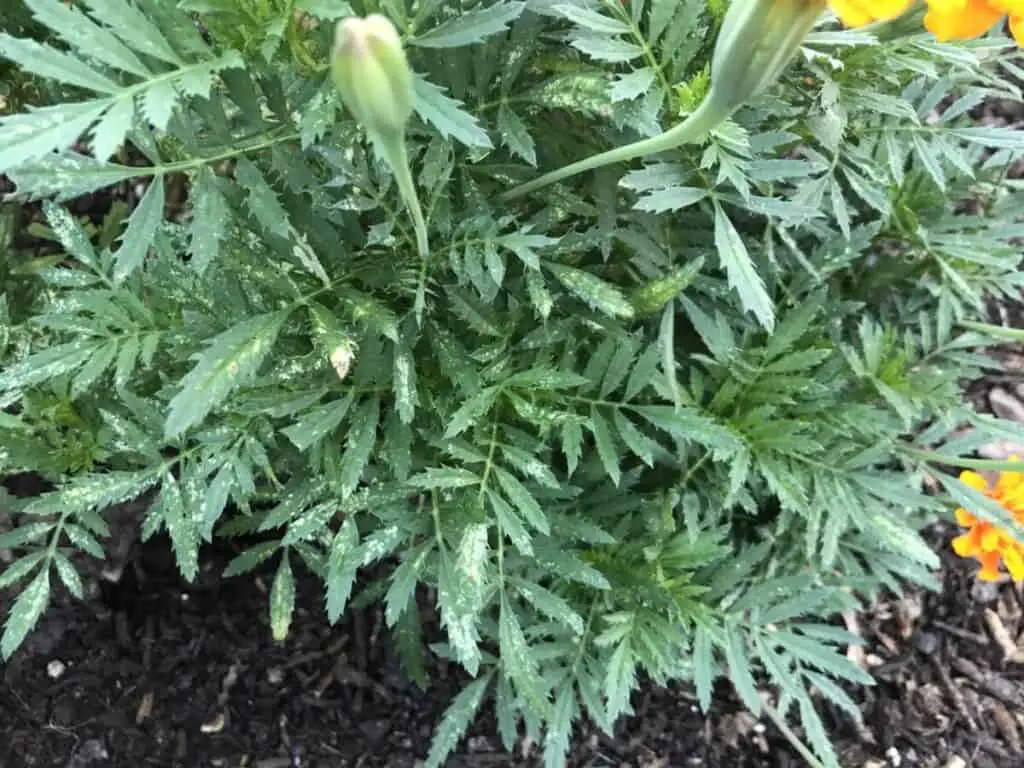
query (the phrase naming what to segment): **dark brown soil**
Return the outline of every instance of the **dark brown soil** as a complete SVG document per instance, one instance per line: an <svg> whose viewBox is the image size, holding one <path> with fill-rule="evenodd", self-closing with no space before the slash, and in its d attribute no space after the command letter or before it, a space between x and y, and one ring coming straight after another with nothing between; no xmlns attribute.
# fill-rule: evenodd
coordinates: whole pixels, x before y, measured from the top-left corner
<svg viewBox="0 0 1024 768"><path fill-rule="evenodd" d="M0 683L0 768L42 767L227 766L279 767L414 766L426 756L433 728L464 679L457 670L435 662L429 690L421 691L406 678L393 655L387 630L374 608L350 612L343 623L331 629L322 615L321 587L313 578L300 578L297 615L286 645L273 644L266 616L268 576L220 581L215 577L231 553L210 552L197 586L179 581L166 542L157 541L136 552L117 585L97 578L90 598L80 603L60 596L22 650L3 668ZM974 583L968 564L944 555L944 591L940 594L911 593L885 602L873 613L849 618L866 641L861 660L880 680L875 688L850 691L863 706L864 726L822 705L845 768L896 766L1007 768L1024 765L1020 731L1024 709L1024 669L996 639L1015 638L1024 625L1019 591L1010 585L985 589ZM649 686L634 701L636 716L621 723L613 739L584 726L576 730L572 766L759 768L802 765L767 721L758 722L741 710L727 689L721 687L710 719L699 714L693 694L682 686L662 691ZM489 711L484 711L450 766L541 766L538 746L520 742L513 756L502 751ZM935 544L944 548L951 531L936 530Z"/></svg>
<svg viewBox="0 0 1024 768"><path fill-rule="evenodd" d="M408 681L390 651L390 639L376 610L352 611L343 624L331 629L322 615L321 585L311 578L300 579L297 615L285 647L273 644L266 616L266 580L242 578L220 582L214 576L227 558L214 553L198 586L185 586L175 575L172 557L163 541L142 549L116 586L109 584L83 603L59 599L21 651L2 670L0 685L0 767L27 766L181 766L191 768L201 766L414 766L427 755L432 731L463 679L456 671L435 663L429 689L424 692ZM574 749L573 765L776 765L756 755L746 758L748 736L736 736L737 750L718 740L685 689L640 695L635 702L637 715L614 740L582 731ZM539 766L538 749L520 743L516 756L504 754L486 711L450 766Z"/></svg>

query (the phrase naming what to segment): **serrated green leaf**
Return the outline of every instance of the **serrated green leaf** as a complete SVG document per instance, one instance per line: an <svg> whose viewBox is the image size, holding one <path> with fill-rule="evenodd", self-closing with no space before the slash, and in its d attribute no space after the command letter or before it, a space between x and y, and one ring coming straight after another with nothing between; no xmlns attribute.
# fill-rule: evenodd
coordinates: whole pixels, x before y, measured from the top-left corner
<svg viewBox="0 0 1024 768"><path fill-rule="evenodd" d="M759 715L761 711L761 700L752 674L741 629L734 626L727 629L726 642L724 648L729 675L734 687L747 709L755 715Z"/></svg>
<svg viewBox="0 0 1024 768"><path fill-rule="evenodd" d="M108 30L96 24L75 7L43 0L25 0L26 5L30 8L38 21L53 30L63 39L86 56L107 65L141 77L146 77L151 74L136 55Z"/></svg>
<svg viewBox="0 0 1024 768"><path fill-rule="evenodd" d="M119 90L118 84L90 67L74 54L63 52L30 39L19 39L5 33L0 33L0 56L17 64L24 70L43 78L52 79L65 84L101 93L114 93Z"/></svg>
<svg viewBox="0 0 1024 768"><path fill-rule="evenodd" d="M300 451L304 451L324 438L336 429L346 415L354 399L354 393L351 389L343 398L320 405L304 413L297 422L283 429L282 432Z"/></svg>
<svg viewBox="0 0 1024 768"><path fill-rule="evenodd" d="M838 706L849 714L857 721L862 720L863 714L859 706L846 692L827 677L812 671L806 670L802 672L803 676L825 696Z"/></svg>
<svg viewBox="0 0 1024 768"><path fill-rule="evenodd" d="M339 470L339 489L342 499L347 498L358 486L368 462L376 441L377 426L380 413L380 403L379 396L372 396L365 399L353 416Z"/></svg>
<svg viewBox="0 0 1024 768"><path fill-rule="evenodd" d="M287 550L282 557L273 581L270 596L270 620L273 640L281 644L287 637L290 628L295 602L295 585Z"/></svg>
<svg viewBox="0 0 1024 768"><path fill-rule="evenodd" d="M358 554L359 536L355 523L351 517L347 517L333 540L328 557L328 571L326 581L326 607L328 618L331 624L335 624L342 614L350 596L359 564Z"/></svg>
<svg viewBox="0 0 1024 768"><path fill-rule="evenodd" d="M707 190L693 187L670 186L666 188L647 193L638 200L635 207L640 210L656 213L680 210L696 204L707 197Z"/></svg>
<svg viewBox="0 0 1024 768"><path fill-rule="evenodd" d="M238 555L229 562L221 575L225 578L229 578L249 572L268 559L279 549L279 543L275 541L266 541L253 546Z"/></svg>
<svg viewBox="0 0 1024 768"><path fill-rule="evenodd" d="M628 73L619 75L611 85L610 96L613 103L632 100L647 93L655 83L656 77L654 70L649 67L643 67Z"/></svg>
<svg viewBox="0 0 1024 768"><path fill-rule="evenodd" d="M538 713L545 717L551 715L552 707L548 692L534 660L517 616L503 596L501 603L498 634L503 672L514 686L518 694Z"/></svg>
<svg viewBox="0 0 1024 768"><path fill-rule="evenodd" d="M503 747L508 751L512 751L516 743L518 735L518 725L519 715L516 699L511 685L505 676L499 676L496 688L495 699L495 714Z"/></svg>
<svg viewBox="0 0 1024 768"><path fill-rule="evenodd" d="M526 6L526 2L498 2L489 6L463 12L457 16L411 39L410 43L419 47L434 48L453 48L480 42L491 36L505 31L512 22L520 16Z"/></svg>
<svg viewBox="0 0 1024 768"><path fill-rule="evenodd" d="M191 255L191 265L201 276L217 258L221 240L225 237L228 212L227 204L218 186L218 179L208 166L204 166L197 172L190 191L190 196L192 203L192 218L189 230L190 234L189 251Z"/></svg>
<svg viewBox="0 0 1024 768"><path fill-rule="evenodd" d="M402 662L409 677L421 690L425 690L428 684L424 654L422 623L414 593L407 607L399 616L396 624L392 630L392 636L396 653Z"/></svg>
<svg viewBox="0 0 1024 768"><path fill-rule="evenodd" d="M0 575L0 589L9 587L22 579L38 566L41 561L45 558L46 554L45 550L32 553L16 560L7 567Z"/></svg>
<svg viewBox="0 0 1024 768"><path fill-rule="evenodd" d="M565 599L538 584L517 580L515 584L517 590L521 596L542 614L551 619L564 624L578 635L582 635L584 631L584 620L571 606Z"/></svg>
<svg viewBox="0 0 1024 768"><path fill-rule="evenodd" d="M714 661L712 653L713 647L709 630L704 625L698 625L694 635L692 659L694 684L702 713L707 713L710 707L714 676Z"/></svg>
<svg viewBox="0 0 1024 768"><path fill-rule="evenodd" d="M575 472L582 454L582 449L583 435L581 426L575 422L567 422L562 427L562 437L561 441L562 451L566 458L567 462L567 474L571 477Z"/></svg>
<svg viewBox="0 0 1024 768"><path fill-rule="evenodd" d="M496 518L501 533L508 536L518 551L525 556L532 556L533 550L531 537L522 522L509 503L504 500L494 489L487 488L486 494Z"/></svg>
<svg viewBox="0 0 1024 768"><path fill-rule="evenodd" d="M600 36L575 36L571 41L571 46L582 52L594 60L607 63L623 63L643 56L644 50L639 45L622 40Z"/></svg>
<svg viewBox="0 0 1024 768"><path fill-rule="evenodd" d="M61 104L35 109L29 112L0 117L0 174L44 158L57 150L63 150L72 145L101 117L111 103L106 98L84 102Z"/></svg>
<svg viewBox="0 0 1024 768"><path fill-rule="evenodd" d="M486 131L481 128L476 118L464 111L461 102L446 95L445 90L417 75L414 82L416 95L415 110L419 117L436 128L445 137L451 137L468 146L490 149L493 145Z"/></svg>
<svg viewBox="0 0 1024 768"><path fill-rule="evenodd" d="M24 523L15 528L0 535L0 549L9 549L37 541L47 535L57 524L53 521L38 521Z"/></svg>
<svg viewBox="0 0 1024 768"><path fill-rule="evenodd" d="M135 50L173 65L182 65L181 60L160 31L143 13L124 0L88 0L87 4L93 17L103 22L116 35Z"/></svg>
<svg viewBox="0 0 1024 768"><path fill-rule="evenodd" d="M288 214L280 202L277 193L273 190L261 171L248 159L240 157L235 168L235 177L238 182L248 192L247 203L251 216L269 232L283 238L289 238L290 222Z"/></svg>
<svg viewBox="0 0 1024 768"><path fill-rule="evenodd" d="M513 154L519 157L531 166L536 167L537 162L535 145L534 141L522 119L506 104L502 103L499 109L497 117L497 128L501 136L502 142Z"/></svg>
<svg viewBox="0 0 1024 768"><path fill-rule="evenodd" d="M405 482L412 487L424 490L431 490L450 489L462 487L479 485L481 479L476 473L460 468L434 467L425 470L421 473L410 478Z"/></svg>
<svg viewBox="0 0 1024 768"><path fill-rule="evenodd" d="M480 592L471 588L460 576L459 569L443 548L440 553L440 566L438 578L438 600L441 610L441 624L447 631L449 641L455 653L455 657L471 675L476 675L479 669L482 657L479 645L478 613L481 607L480 600ZM472 540L467 541L464 536L464 548L468 549Z"/></svg>
<svg viewBox="0 0 1024 768"><path fill-rule="evenodd" d="M84 586L77 570L71 562L64 554L59 551L54 551L54 564L58 574L62 582L72 595L78 599L82 599L84 594Z"/></svg>
<svg viewBox="0 0 1024 768"><path fill-rule="evenodd" d="M773 634L773 640L788 651L801 663L811 665L833 676L842 678L851 682L874 686L874 679L866 672L844 655L807 636L784 630L779 630Z"/></svg>
<svg viewBox="0 0 1024 768"><path fill-rule="evenodd" d="M395 397L395 405L400 418L404 424L411 424L415 415L416 408L419 403L415 363L410 351L404 347L397 347L395 353L393 367L393 390Z"/></svg>
<svg viewBox="0 0 1024 768"><path fill-rule="evenodd" d="M36 624L49 603L50 593L49 570L44 567L25 588L14 602L11 608L0 643L0 654L6 662L22 643L27 635Z"/></svg>
<svg viewBox="0 0 1024 768"><path fill-rule="evenodd" d="M444 715L434 734L424 768L441 768L476 716L492 677L487 675L468 684L455 698L446 710Z"/></svg>
<svg viewBox="0 0 1024 768"><path fill-rule="evenodd" d="M831 739L808 696L804 696L799 699L800 718L801 723L811 745L823 763L824 768L840 768L839 764L833 749Z"/></svg>
<svg viewBox="0 0 1024 768"><path fill-rule="evenodd" d="M74 546L95 558L101 560L105 558L106 554L104 548L90 532L81 526L73 524L66 524L63 528L63 533Z"/></svg>
<svg viewBox="0 0 1024 768"><path fill-rule="evenodd" d="M415 607L413 598L416 587L428 558L436 543L432 540L423 543L412 550L404 557L402 563L396 568L391 577L391 583L385 596L385 619L388 627L394 627L401 616L411 605Z"/></svg>
<svg viewBox="0 0 1024 768"><path fill-rule="evenodd" d="M625 22L605 16L589 8L567 4L559 4L552 7L553 11L576 24L584 29L605 35L611 35L626 34L630 32L630 28Z"/></svg>
<svg viewBox="0 0 1024 768"><path fill-rule="evenodd" d="M596 450L606 473L614 485L618 486L621 479L621 471L619 465L618 447L613 437L609 425L596 406L592 406L588 426L594 438Z"/></svg>
<svg viewBox="0 0 1024 768"><path fill-rule="evenodd" d="M198 559L199 537L194 518L186 508L179 484L170 473L164 475L162 483L160 508L170 537L179 569L186 581L192 582L198 573Z"/></svg>
<svg viewBox="0 0 1024 768"><path fill-rule="evenodd" d="M195 367L182 379L180 392L171 400L164 428L166 436L173 437L200 423L212 410L222 403L235 388L251 379L256 373L273 344L281 327L289 314L288 309L276 312L254 316L240 322L212 339L205 350L192 358L197 361Z"/></svg>
<svg viewBox="0 0 1024 768"><path fill-rule="evenodd" d="M444 434L445 438L454 438L478 421L481 417L485 415L493 405L501 391L499 387L488 387L478 392L466 400L454 413L449 420Z"/></svg>
<svg viewBox="0 0 1024 768"><path fill-rule="evenodd" d="M573 719L577 713L576 701L571 681L560 686L556 696L553 714L547 725L547 730L544 743L544 758L545 768L564 768L569 750Z"/></svg>
<svg viewBox="0 0 1024 768"><path fill-rule="evenodd" d="M636 673L637 659L628 638L618 643L609 660L603 687L606 700L607 718L613 722L621 715L630 712L629 698L636 684Z"/></svg>
<svg viewBox="0 0 1024 768"><path fill-rule="evenodd" d="M753 262L741 237L720 205L715 202L715 246L722 264L726 272L729 284L736 291L745 310L752 312L764 328L770 332L774 326L774 307L765 287L764 279L756 272Z"/></svg>
<svg viewBox="0 0 1024 768"><path fill-rule="evenodd" d="M563 286L589 306L594 309L612 317L630 319L634 314L633 306L622 292L616 287L585 271L559 264L548 263L547 266Z"/></svg>
<svg viewBox="0 0 1024 768"><path fill-rule="evenodd" d="M115 283L120 283L130 274L142 266L147 252L155 238L157 229L163 220L164 206L164 193L163 178L157 177L151 183L129 219L121 240L121 246L115 254L116 260L113 273Z"/></svg>
<svg viewBox="0 0 1024 768"><path fill-rule="evenodd" d="M519 511L528 524L543 535L548 535L550 531L550 525L548 519L539 503L530 492L514 475L499 467L495 467L493 471L498 483L507 497Z"/></svg>
<svg viewBox="0 0 1024 768"><path fill-rule="evenodd" d="M19 193L32 201L51 196L58 203L81 196L100 188L118 183L138 175L138 169L104 162L88 155L65 152L60 154L48 155L22 163L10 171L9 176L18 188ZM0 146L4 136L0 133Z"/></svg>

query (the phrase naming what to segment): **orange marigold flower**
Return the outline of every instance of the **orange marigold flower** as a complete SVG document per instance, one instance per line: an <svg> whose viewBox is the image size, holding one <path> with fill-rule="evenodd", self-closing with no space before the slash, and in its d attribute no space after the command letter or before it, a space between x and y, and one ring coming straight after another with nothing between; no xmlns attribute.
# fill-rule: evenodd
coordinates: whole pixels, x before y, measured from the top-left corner
<svg viewBox="0 0 1024 768"><path fill-rule="evenodd" d="M973 557L981 563L979 578L985 581L997 581L1000 577L1000 562L1004 564L1011 577L1016 581L1024 581L1024 545L1003 529L979 519L963 508L957 508L956 513L957 524L968 530L952 541L952 548L957 555L964 558ZM962 482L1001 504L1018 522L1024 524L1024 472L1001 472L995 484L991 486L983 476L974 471L965 471L959 476Z"/></svg>
<svg viewBox="0 0 1024 768"><path fill-rule="evenodd" d="M942 41L969 39L981 35L1007 16L1011 32L1018 42L1024 45L1024 0L927 0L928 9L924 22L926 28ZM829 5L844 24L855 27L896 18L909 9L914 0L828 0Z"/></svg>

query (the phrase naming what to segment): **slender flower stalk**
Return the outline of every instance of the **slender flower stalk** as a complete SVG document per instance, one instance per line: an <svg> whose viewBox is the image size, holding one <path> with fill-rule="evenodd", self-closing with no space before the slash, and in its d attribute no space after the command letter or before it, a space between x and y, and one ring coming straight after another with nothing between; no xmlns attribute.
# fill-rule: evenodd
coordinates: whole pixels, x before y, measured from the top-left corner
<svg viewBox="0 0 1024 768"><path fill-rule="evenodd" d="M704 102L682 123L654 137L601 153L551 172L504 193L500 199L510 200L569 177L608 165L670 150L687 143L699 141L740 107L776 82L797 52L804 39L825 7L830 7L847 26L874 26L884 36L891 37L894 30L885 26L912 8L921 6L921 0L734 0L724 18L712 61L711 88ZM1018 40L1024 42L1024 0L927 0L926 27L941 40L960 39L976 36L990 28L1005 14L1009 16L1011 29Z"/></svg>
<svg viewBox="0 0 1024 768"><path fill-rule="evenodd" d="M604 166L670 150L682 145L700 140L731 115L733 111L775 81L797 51L800 43L824 8L827 0L748 0L732 3L723 21L711 66L711 88L704 102L680 124L656 136L599 154L559 169L507 192L502 197L506 200L516 198L568 177Z"/></svg>

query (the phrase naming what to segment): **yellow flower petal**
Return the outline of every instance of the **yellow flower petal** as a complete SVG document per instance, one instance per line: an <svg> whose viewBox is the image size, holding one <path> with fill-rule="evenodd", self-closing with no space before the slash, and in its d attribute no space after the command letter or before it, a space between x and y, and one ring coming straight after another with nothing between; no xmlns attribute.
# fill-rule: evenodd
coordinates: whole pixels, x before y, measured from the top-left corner
<svg viewBox="0 0 1024 768"><path fill-rule="evenodd" d="M968 0L963 8L958 10L952 9L949 3L929 0L929 9L924 21L925 27L941 41L947 41L957 39L967 39L979 36L992 27L1003 16L1000 12L989 5L988 0Z"/></svg>
<svg viewBox="0 0 1024 768"><path fill-rule="evenodd" d="M998 530L990 526L985 526L980 535L980 547L983 552L990 552L997 551L1001 545L1001 536Z"/></svg>
<svg viewBox="0 0 1024 768"><path fill-rule="evenodd" d="M971 557L980 552L974 540L972 533L967 533L953 539L951 545L954 553L963 558Z"/></svg>
<svg viewBox="0 0 1024 768"><path fill-rule="evenodd" d="M1003 560L1011 577L1015 581L1019 581L1024 580L1024 557L1018 549L1014 547L1008 547L1003 554Z"/></svg>
<svg viewBox="0 0 1024 768"><path fill-rule="evenodd" d="M957 508L955 511L955 516L958 524L964 528L968 528L976 524L977 521L975 517L964 508Z"/></svg>
<svg viewBox="0 0 1024 768"><path fill-rule="evenodd" d="M961 473L959 477L960 481L977 491L982 492L986 491L988 487L988 483L983 476L976 472L968 470Z"/></svg>
<svg viewBox="0 0 1024 768"><path fill-rule="evenodd" d="M1020 15L1014 15L1010 17L1009 22L1010 31L1015 39L1020 45L1024 46L1024 14Z"/></svg>
<svg viewBox="0 0 1024 768"><path fill-rule="evenodd" d="M829 3L833 10L846 26L861 26L876 21L893 19L905 12L914 0L830 0Z"/></svg>

